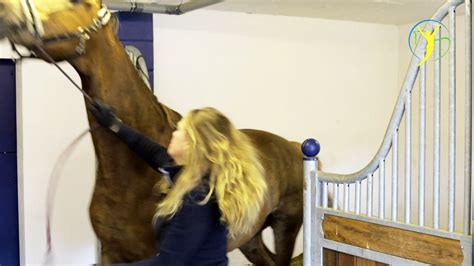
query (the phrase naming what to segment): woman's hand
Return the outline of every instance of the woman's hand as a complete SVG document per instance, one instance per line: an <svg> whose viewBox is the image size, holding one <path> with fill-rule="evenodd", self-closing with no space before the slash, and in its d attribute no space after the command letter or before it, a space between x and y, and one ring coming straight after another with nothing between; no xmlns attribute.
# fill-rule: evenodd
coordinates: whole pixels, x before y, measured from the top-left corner
<svg viewBox="0 0 474 266"><path fill-rule="evenodd" d="M94 99L89 109L96 119L99 124L106 128L107 128L116 133L120 129L120 125L121 121L116 115L113 110L112 107L104 103L97 99Z"/></svg>

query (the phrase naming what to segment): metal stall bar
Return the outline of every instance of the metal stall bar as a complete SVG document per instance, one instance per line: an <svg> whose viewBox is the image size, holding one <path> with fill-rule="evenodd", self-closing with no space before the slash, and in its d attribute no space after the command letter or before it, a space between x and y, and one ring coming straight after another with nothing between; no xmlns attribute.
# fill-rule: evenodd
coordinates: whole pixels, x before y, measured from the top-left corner
<svg viewBox="0 0 474 266"><path fill-rule="evenodd" d="M327 208L328 206L328 183L326 182L322 182L322 186L323 202L323 208Z"/></svg>
<svg viewBox="0 0 474 266"><path fill-rule="evenodd" d="M384 219L385 217L385 161L383 160L381 160L379 166L379 217L380 219Z"/></svg>
<svg viewBox="0 0 474 266"><path fill-rule="evenodd" d="M440 150L441 136L441 59L441 35L442 27L436 32L435 51L435 56L440 60L435 60L434 65L434 149L433 151L434 155L433 178L433 229L439 229L440 215L440 156L441 148Z"/></svg>
<svg viewBox="0 0 474 266"><path fill-rule="evenodd" d="M392 221L396 222L397 220L398 208L398 129L394 134L392 140L392 216L391 214Z"/></svg>
<svg viewBox="0 0 474 266"><path fill-rule="evenodd" d="M344 187L344 205L343 207L345 212L348 212L349 208L349 184L345 184Z"/></svg>
<svg viewBox="0 0 474 266"><path fill-rule="evenodd" d="M426 64L423 64L420 69L420 106L419 110L420 114L419 151L419 197L418 201L419 205L419 211L418 223L420 226L424 226L425 206L425 165L426 143Z"/></svg>
<svg viewBox="0 0 474 266"><path fill-rule="evenodd" d="M456 22L455 7L450 7L449 12L449 28L451 43L450 51L449 88L450 86L449 95L449 153L448 182L448 231L453 233L455 225L455 186L456 148L456 88L456 48L455 50L456 42Z"/></svg>
<svg viewBox="0 0 474 266"><path fill-rule="evenodd" d="M373 175L371 174L370 173L367 179L367 216L370 217L372 216L372 208L373 190Z"/></svg>
<svg viewBox="0 0 474 266"><path fill-rule="evenodd" d="M411 145L411 126L412 116L411 112L412 108L411 99L412 95L411 92L406 96L405 107L405 115L406 128L405 132L406 136L405 151L405 223L410 223L411 219L411 176L412 172L411 159L412 161L411 154L412 150Z"/></svg>
<svg viewBox="0 0 474 266"><path fill-rule="evenodd" d="M361 200L361 182L359 181L357 181L355 187L356 192L355 207L355 212L358 216L360 214Z"/></svg>

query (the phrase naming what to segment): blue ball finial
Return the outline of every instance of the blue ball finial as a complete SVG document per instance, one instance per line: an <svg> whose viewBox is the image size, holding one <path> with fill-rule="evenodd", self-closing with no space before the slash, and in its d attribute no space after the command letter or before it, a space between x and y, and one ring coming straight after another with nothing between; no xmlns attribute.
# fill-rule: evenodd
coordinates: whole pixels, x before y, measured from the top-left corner
<svg viewBox="0 0 474 266"><path fill-rule="evenodd" d="M318 155L320 151L320 145L318 141L312 138L309 138L304 141L301 146L301 149L303 153L306 157L314 157Z"/></svg>

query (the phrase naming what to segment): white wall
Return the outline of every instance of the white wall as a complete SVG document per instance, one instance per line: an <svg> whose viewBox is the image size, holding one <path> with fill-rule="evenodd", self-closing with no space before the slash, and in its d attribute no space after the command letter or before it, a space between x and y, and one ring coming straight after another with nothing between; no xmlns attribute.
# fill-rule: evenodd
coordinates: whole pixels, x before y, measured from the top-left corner
<svg viewBox="0 0 474 266"><path fill-rule="evenodd" d="M2 40L1 42L0 40L0 58L4 59L8 59L12 58L12 53L10 44L6 40Z"/></svg>
<svg viewBox="0 0 474 266"><path fill-rule="evenodd" d="M155 90L160 100L181 113L203 106L213 106L222 110L241 128L247 127L267 130L293 140L301 141L309 137L316 137L323 147L320 156L325 171L350 172L360 169L370 160L377 149L383 136L398 93L398 28L393 26L303 18L209 11L197 11L178 17L158 15L154 16L155 44ZM245 261L238 251L230 255L231 265L241 265ZM295 254L301 252L301 237Z"/></svg>
<svg viewBox="0 0 474 266"><path fill-rule="evenodd" d="M6 38L2 40L0 40L0 58L3 59L18 59L19 57L19 55L15 52L13 50L11 45ZM28 56L29 54L28 50L25 48L20 46L16 46L17 50L24 56Z"/></svg>
<svg viewBox="0 0 474 266"><path fill-rule="evenodd" d="M17 80L18 138L20 234L22 265L42 265L46 249L46 205L47 189L53 168L60 155L76 137L88 127L83 99L80 94L62 74L52 66L38 60L26 60L17 64ZM90 265L96 261L96 239L90 224L88 209L95 178L95 160L91 139L88 137L82 141L63 165L55 201L52 223L53 263L57 265L74 264ZM79 77L68 64L64 63L60 65L79 82Z"/></svg>

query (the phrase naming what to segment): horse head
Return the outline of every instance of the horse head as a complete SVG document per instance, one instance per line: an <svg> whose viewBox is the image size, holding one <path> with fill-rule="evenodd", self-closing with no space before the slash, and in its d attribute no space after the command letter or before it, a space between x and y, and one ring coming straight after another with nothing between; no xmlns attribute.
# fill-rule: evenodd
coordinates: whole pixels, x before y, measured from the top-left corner
<svg viewBox="0 0 474 266"><path fill-rule="evenodd" d="M56 61L61 61L87 53L87 43L92 39L96 38L100 29L109 23L111 18L111 14L106 8L101 6L101 0L9 0L0 2L0 39L7 38L14 44L23 46L34 52L39 57L44 59L42 49L46 52Z"/></svg>

